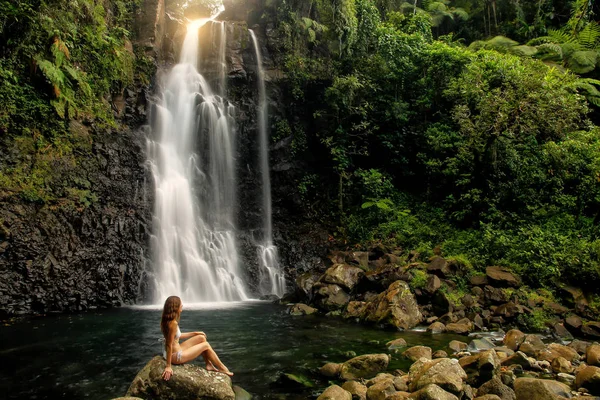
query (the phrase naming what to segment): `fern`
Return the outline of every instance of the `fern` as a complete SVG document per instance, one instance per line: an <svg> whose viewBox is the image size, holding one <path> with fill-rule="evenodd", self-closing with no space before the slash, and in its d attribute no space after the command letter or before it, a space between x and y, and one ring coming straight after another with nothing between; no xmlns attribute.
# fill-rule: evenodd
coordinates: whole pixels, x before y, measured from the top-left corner
<svg viewBox="0 0 600 400"><path fill-rule="evenodd" d="M584 95L588 101L590 103L597 107L600 107L600 90L597 88L600 87L600 80L593 79L589 78L579 78L573 83L573 87Z"/></svg>
<svg viewBox="0 0 600 400"><path fill-rule="evenodd" d="M572 54L567 63L569 68L578 74L584 74L592 71L595 69L598 59L598 51L577 51Z"/></svg>
<svg viewBox="0 0 600 400"><path fill-rule="evenodd" d="M577 40L584 48L589 49L595 49L598 47L600 40L600 24L595 22L591 22L586 25L579 33L577 36Z"/></svg>

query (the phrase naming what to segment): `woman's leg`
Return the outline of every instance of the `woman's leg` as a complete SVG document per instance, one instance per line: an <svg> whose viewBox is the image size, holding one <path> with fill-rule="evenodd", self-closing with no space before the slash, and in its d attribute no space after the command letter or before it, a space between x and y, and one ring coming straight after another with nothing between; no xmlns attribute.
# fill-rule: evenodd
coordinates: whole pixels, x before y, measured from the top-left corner
<svg viewBox="0 0 600 400"><path fill-rule="evenodd" d="M218 368L219 372L222 372L228 375L234 375L228 369L221 361L208 342L204 342L193 346L187 349L182 351L181 363L185 363L190 361L196 358L200 355L206 352L206 356L208 361Z"/></svg>
<svg viewBox="0 0 600 400"><path fill-rule="evenodd" d="M184 351L192 346L206 342L206 337L202 335L197 335L179 344L183 352ZM206 365L206 369L210 371L215 371L217 370L213 364L208 360L206 352L203 352L202 355Z"/></svg>

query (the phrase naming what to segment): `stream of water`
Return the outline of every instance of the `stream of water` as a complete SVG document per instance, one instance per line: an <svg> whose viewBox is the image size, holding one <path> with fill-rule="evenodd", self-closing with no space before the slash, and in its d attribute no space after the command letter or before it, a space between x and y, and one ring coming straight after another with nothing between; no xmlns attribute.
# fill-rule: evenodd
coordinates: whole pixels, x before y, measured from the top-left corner
<svg viewBox="0 0 600 400"><path fill-rule="evenodd" d="M319 394L328 384L327 380L320 380L316 371L327 362L344 362L354 354L387 353L385 343L399 337L405 338L409 346L426 344L435 350L445 348L451 339L469 340L463 336L441 334L432 335L416 331L399 332L382 330L334 318L319 316L294 317L287 314L285 307L264 302L242 302L217 305L206 304L196 307L185 303L180 324L183 332L201 330L207 333L209 341L225 364L234 372L233 383L242 387L259 399L306 399ZM77 399L106 400L124 395L135 376L152 357L162 352L159 325L161 310L157 308L123 308L70 315L61 315L27 319L1 328L0 355L0 391L5 399ZM306 376L314 382L315 387L302 390L277 385L277 378L284 372ZM411 363L395 355L388 369L402 368L406 371ZM192 362L202 366L201 360Z"/></svg>

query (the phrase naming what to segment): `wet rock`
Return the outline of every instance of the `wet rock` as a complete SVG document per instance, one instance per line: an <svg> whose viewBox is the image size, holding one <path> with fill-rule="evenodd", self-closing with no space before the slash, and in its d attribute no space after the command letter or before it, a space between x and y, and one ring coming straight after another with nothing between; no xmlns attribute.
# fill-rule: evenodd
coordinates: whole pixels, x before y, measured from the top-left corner
<svg viewBox="0 0 600 400"><path fill-rule="evenodd" d="M475 339L470 342L467 347L468 352L477 352L485 350L489 350L495 348L496 346L490 339L486 338L483 338L479 339Z"/></svg>
<svg viewBox="0 0 600 400"><path fill-rule="evenodd" d="M466 350L468 346L467 343L462 342L460 341L454 340L449 343L449 347L454 353L458 353Z"/></svg>
<svg viewBox="0 0 600 400"><path fill-rule="evenodd" d="M552 361L551 366L553 371L558 374L559 373L571 373L574 369L571 363L563 357L557 357Z"/></svg>
<svg viewBox="0 0 600 400"><path fill-rule="evenodd" d="M344 313L344 318L360 318L363 313L367 303L364 301L350 301L348 304Z"/></svg>
<svg viewBox="0 0 600 400"><path fill-rule="evenodd" d="M456 323L451 323L446 325L446 330L448 333L463 334L467 334L473 330L473 325L471 321L467 319L464 319Z"/></svg>
<svg viewBox="0 0 600 400"><path fill-rule="evenodd" d="M389 363L389 356L385 354L369 354L363 355L351 359L342 364L340 372L340 378L344 380L355 380L361 378L369 378L374 376L378 373L386 370Z"/></svg>
<svg viewBox="0 0 600 400"><path fill-rule="evenodd" d="M325 285L319 284L315 285L316 290L315 297L315 303L322 309L330 311L340 310L350 301L350 297L340 286L331 284Z"/></svg>
<svg viewBox="0 0 600 400"><path fill-rule="evenodd" d="M575 383L575 376L571 374L563 373L558 373L557 375L557 379L558 381L567 385L571 387L574 387Z"/></svg>
<svg viewBox="0 0 600 400"><path fill-rule="evenodd" d="M360 252L356 251L358 252L349 252L346 257L346 262L358 266L362 269L364 270L368 269L369 263L369 256L368 252Z"/></svg>
<svg viewBox="0 0 600 400"><path fill-rule="evenodd" d="M430 347L422 346L415 346L410 348L403 352L403 356L409 359L414 362L422 358L425 358L431 360L432 358L432 350Z"/></svg>
<svg viewBox="0 0 600 400"><path fill-rule="evenodd" d="M586 350L586 361L588 365L596 366L600 367L600 345L596 344L591 344L593 345L588 346Z"/></svg>
<svg viewBox="0 0 600 400"><path fill-rule="evenodd" d="M388 348L388 350L395 351L397 351L407 346L407 344L406 340L402 338L398 338L398 339L393 340L386 343L386 345Z"/></svg>
<svg viewBox="0 0 600 400"><path fill-rule="evenodd" d="M584 388L588 390L595 395L600 395L600 368L593 366L588 366L581 368L577 371L575 384L577 389Z"/></svg>
<svg viewBox="0 0 600 400"><path fill-rule="evenodd" d="M252 400L252 395L244 389L239 386L235 385L234 384L233 389L233 390L235 394L235 400Z"/></svg>
<svg viewBox="0 0 600 400"><path fill-rule="evenodd" d="M165 381L162 376L166 363L162 356L156 356L136 375L127 392L127 396L146 398L167 398L171 399L202 398L208 398L218 400L235 400L235 394L232 388L231 380L227 375L216 372L211 372L193 364L173 365L173 375L169 381Z"/></svg>
<svg viewBox="0 0 600 400"><path fill-rule="evenodd" d="M564 384L557 381L541 379L525 378L518 378L515 382L515 391L517 400L548 400L564 398L571 398L570 388Z"/></svg>
<svg viewBox="0 0 600 400"><path fill-rule="evenodd" d="M352 400L352 395L341 387L337 385L332 385L327 388L316 400Z"/></svg>
<svg viewBox="0 0 600 400"><path fill-rule="evenodd" d="M532 368L533 362L536 360L529 358L524 352L518 351L500 363L503 365L509 366L512 365L518 365L526 369Z"/></svg>
<svg viewBox="0 0 600 400"><path fill-rule="evenodd" d="M434 334L437 334L445 332L446 328L444 324L440 322L434 322L427 328L427 332Z"/></svg>
<svg viewBox="0 0 600 400"><path fill-rule="evenodd" d="M395 394L396 390L392 379L386 379L374 384L368 388L367 393L367 400L386 400L390 395Z"/></svg>
<svg viewBox="0 0 600 400"><path fill-rule="evenodd" d="M353 400L366 400L367 392L367 387L364 385L356 381L346 381L342 386L343 389L347 391L351 394Z"/></svg>
<svg viewBox="0 0 600 400"><path fill-rule="evenodd" d="M411 394L409 398L416 400L459 400L457 396L447 392L435 384L431 384L423 388L418 391Z"/></svg>
<svg viewBox="0 0 600 400"><path fill-rule="evenodd" d="M388 289L371 300L366 305L362 317L366 321L391 326L402 329L408 329L412 328L421 322L423 317L419 309L415 298L406 282L402 281L396 281L390 285Z"/></svg>
<svg viewBox="0 0 600 400"><path fill-rule="evenodd" d="M289 314L295 316L310 315L315 313L319 311L318 310L314 308L307 305L301 303L297 303L292 306L289 311Z"/></svg>
<svg viewBox="0 0 600 400"><path fill-rule="evenodd" d="M276 385L290 389L297 389L301 390L307 388L313 387L314 383L304 376L300 374L285 373L281 373L276 382Z"/></svg>
<svg viewBox="0 0 600 400"><path fill-rule="evenodd" d="M460 365L457 359L444 359L428 360L422 359L414 363L411 367L409 373L411 380L409 386L410 391L414 392L426 387L429 385L434 384L447 391L456 395L462 394L465 379L467 379L467 375Z"/></svg>
<svg viewBox="0 0 600 400"><path fill-rule="evenodd" d="M526 336L523 342L519 347L520 351L532 357L536 357L539 352L545 349L545 345L542 341L540 337L536 335L531 334Z"/></svg>
<svg viewBox="0 0 600 400"><path fill-rule="evenodd" d="M317 283L319 279L319 274L312 272L307 272L297 276L295 281L296 285L296 290L299 295L301 299L306 299L311 300L312 296L312 292L313 286Z"/></svg>
<svg viewBox="0 0 600 400"><path fill-rule="evenodd" d="M559 323L555 323L552 327L553 333L552 331L553 336L563 341L569 341L573 339L573 335L567 330L563 324Z"/></svg>
<svg viewBox="0 0 600 400"><path fill-rule="evenodd" d="M479 396L474 398L474 400L503 400L498 396L494 394L486 394L488 395Z"/></svg>
<svg viewBox="0 0 600 400"><path fill-rule="evenodd" d="M345 264L336 264L327 270L321 279L322 282L338 285L346 290L351 291L359 282L363 278L365 274L362 269Z"/></svg>
<svg viewBox="0 0 600 400"><path fill-rule="evenodd" d="M520 278L509 269L507 268L496 266L491 266L486 268L486 275L489 280L495 285L503 287L518 287L521 282Z"/></svg>
<svg viewBox="0 0 600 400"><path fill-rule="evenodd" d="M319 369L320 374L324 376L334 378L338 376L340 372L341 368L341 364L337 363L326 363L324 366Z"/></svg>
<svg viewBox="0 0 600 400"><path fill-rule="evenodd" d="M407 392L403 391L399 391L387 397L386 400L402 400L409 399L411 394Z"/></svg>
<svg viewBox="0 0 600 400"><path fill-rule="evenodd" d="M516 400L516 395L514 391L510 387L506 385L498 378L493 378L480 386L477 392L478 396L492 395L496 395L502 400Z"/></svg>

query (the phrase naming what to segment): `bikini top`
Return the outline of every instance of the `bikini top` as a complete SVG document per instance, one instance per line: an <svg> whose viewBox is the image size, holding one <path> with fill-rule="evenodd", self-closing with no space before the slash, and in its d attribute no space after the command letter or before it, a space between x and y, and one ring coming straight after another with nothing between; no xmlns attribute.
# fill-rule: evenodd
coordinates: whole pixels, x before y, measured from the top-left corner
<svg viewBox="0 0 600 400"><path fill-rule="evenodd" d="M175 336L175 340L179 340L180 336L181 336L181 332L179 327L178 325L177 331ZM166 339L163 337L159 339L159 341L166 342Z"/></svg>

